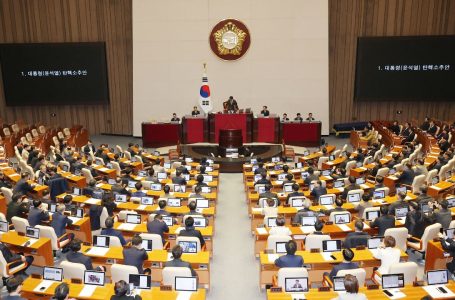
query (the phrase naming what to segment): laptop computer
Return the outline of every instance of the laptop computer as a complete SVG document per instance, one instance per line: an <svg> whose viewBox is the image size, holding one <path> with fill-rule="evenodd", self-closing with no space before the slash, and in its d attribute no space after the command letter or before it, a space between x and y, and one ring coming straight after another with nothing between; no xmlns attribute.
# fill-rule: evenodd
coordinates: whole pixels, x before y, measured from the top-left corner
<svg viewBox="0 0 455 300"><path fill-rule="evenodd" d="M9 226L8 222L4 221L0 221L0 232L8 232L9 228Z"/></svg>
<svg viewBox="0 0 455 300"><path fill-rule="evenodd" d="M323 248L323 252L330 252L341 251L341 240L325 240L322 242Z"/></svg>
<svg viewBox="0 0 455 300"><path fill-rule="evenodd" d="M141 204L144 205L153 205L154 201L154 198L152 197L141 197Z"/></svg>
<svg viewBox="0 0 455 300"><path fill-rule="evenodd" d="M195 241L179 241L178 244L182 249L183 253L197 253L197 242Z"/></svg>
<svg viewBox="0 0 455 300"><path fill-rule="evenodd" d="M285 292L290 293L308 292L308 278L306 277L288 277L286 278L285 279Z"/></svg>
<svg viewBox="0 0 455 300"><path fill-rule="evenodd" d="M212 182L213 180L213 176L211 175L203 175L203 182Z"/></svg>
<svg viewBox="0 0 455 300"><path fill-rule="evenodd" d="M293 184L285 184L283 187L283 191L286 193L291 193L293 190Z"/></svg>
<svg viewBox="0 0 455 300"><path fill-rule="evenodd" d="M395 209L395 217L398 218L405 218L408 212L408 207L400 207Z"/></svg>
<svg viewBox="0 0 455 300"><path fill-rule="evenodd" d="M198 288L198 282L197 277L188 277L176 276L175 279L175 291L180 292L196 292Z"/></svg>
<svg viewBox="0 0 455 300"><path fill-rule="evenodd" d="M447 206L450 208L455 207L455 197L449 197L445 199L447 200L449 205Z"/></svg>
<svg viewBox="0 0 455 300"><path fill-rule="evenodd" d="M168 198L167 203L168 206L173 207L180 207L181 205L181 199L179 198Z"/></svg>
<svg viewBox="0 0 455 300"><path fill-rule="evenodd" d="M385 191L383 190L375 190L373 193L373 199L381 199L385 198Z"/></svg>
<svg viewBox="0 0 455 300"><path fill-rule="evenodd" d="M341 180L336 180L334 183L334 188L343 188L345 186L345 182L342 178Z"/></svg>
<svg viewBox="0 0 455 300"><path fill-rule="evenodd" d="M366 214L366 220L368 221L372 221L379 217L380 213L379 211L367 211Z"/></svg>
<svg viewBox="0 0 455 300"><path fill-rule="evenodd" d="M368 249L377 249L380 245L383 240L383 237L381 236L376 236L368 239L367 243Z"/></svg>
<svg viewBox="0 0 455 300"><path fill-rule="evenodd" d="M167 173L163 172L158 172L157 175L157 179L160 180L167 179Z"/></svg>
<svg viewBox="0 0 455 300"><path fill-rule="evenodd" d="M348 213L339 213L334 216L335 224L345 224L350 223L350 214Z"/></svg>
<svg viewBox="0 0 455 300"><path fill-rule="evenodd" d="M94 235L93 238L93 246L98 247L109 248L109 246L111 242L111 237L107 235Z"/></svg>
<svg viewBox="0 0 455 300"><path fill-rule="evenodd" d="M142 242L142 247L147 251L152 251L153 247L153 240L145 239L143 239Z"/></svg>
<svg viewBox="0 0 455 300"><path fill-rule="evenodd" d="M207 222L206 222L207 220L203 217L193 217L194 221L194 227L202 228L207 227Z"/></svg>
<svg viewBox="0 0 455 300"><path fill-rule="evenodd" d="M63 278L63 269L61 268L49 267L45 266L43 270L43 280L46 280L57 281L61 282Z"/></svg>
<svg viewBox="0 0 455 300"><path fill-rule="evenodd" d="M269 217L267 220L267 226L270 227L274 227L278 226L276 224L276 219L278 218L274 217L276 218L272 217Z"/></svg>
<svg viewBox="0 0 455 300"><path fill-rule="evenodd" d="M345 277L343 276L335 276L332 281L333 285L333 290L336 291L345 291L344 280Z"/></svg>
<svg viewBox="0 0 455 300"><path fill-rule="evenodd" d="M322 205L333 205L334 201L334 197L330 195L323 195L319 197L319 204Z"/></svg>
<svg viewBox="0 0 455 300"><path fill-rule="evenodd" d="M116 193L115 196L115 202L120 203L126 203L127 201L127 195L120 194Z"/></svg>
<svg viewBox="0 0 455 300"><path fill-rule="evenodd" d="M26 226L26 234L25 232L26 237L34 239L39 239L40 233L40 229L29 226Z"/></svg>
<svg viewBox="0 0 455 300"><path fill-rule="evenodd" d="M449 228L444 230L446 237L452 239L454 238L455 228Z"/></svg>
<svg viewBox="0 0 455 300"><path fill-rule="evenodd" d="M331 170L326 170L322 171L322 176L330 176L332 174Z"/></svg>
<svg viewBox="0 0 455 300"><path fill-rule="evenodd" d="M105 272L88 270L85 270L84 273L84 284L91 285L104 286L105 280Z"/></svg>
<svg viewBox="0 0 455 300"><path fill-rule="evenodd" d="M276 242L275 245L275 253L281 254L286 253L286 248L285 246L287 242Z"/></svg>
<svg viewBox="0 0 455 300"><path fill-rule="evenodd" d="M151 190L156 191L161 191L162 189L162 185L159 183L152 183L150 187Z"/></svg>
<svg viewBox="0 0 455 300"><path fill-rule="evenodd" d="M206 186L202 186L201 189L201 193L211 193L211 187Z"/></svg>
<svg viewBox="0 0 455 300"><path fill-rule="evenodd" d="M298 197L294 198L294 196L291 201L291 205L292 207L296 207L298 208L303 207L303 203L305 199L304 197Z"/></svg>
<svg viewBox="0 0 455 300"><path fill-rule="evenodd" d="M138 274L129 274L129 278L130 290L136 289L145 290L150 290L151 288L151 277L150 275Z"/></svg>
<svg viewBox="0 0 455 300"><path fill-rule="evenodd" d="M138 214L127 214L126 219L126 223L135 224L140 224L141 222L141 216Z"/></svg>
<svg viewBox="0 0 455 300"><path fill-rule="evenodd" d="M365 183L365 178L361 177L360 177L356 179L356 184L360 185Z"/></svg>
<svg viewBox="0 0 455 300"><path fill-rule="evenodd" d="M162 216L163 221L164 221L167 226L172 226L174 225L174 221L173 217L169 216Z"/></svg>
<svg viewBox="0 0 455 300"><path fill-rule="evenodd" d="M183 193L187 192L186 191L186 186L184 185L174 185L174 192Z"/></svg>
<svg viewBox="0 0 455 300"><path fill-rule="evenodd" d="M347 195L347 202L350 203L355 203L360 202L361 195L359 194L361 193L352 193Z"/></svg>
<svg viewBox="0 0 455 300"><path fill-rule="evenodd" d="M130 180L128 182L128 187L131 188L135 188L135 186L138 181Z"/></svg>
<svg viewBox="0 0 455 300"><path fill-rule="evenodd" d="M427 271L427 281L428 285L443 285L448 283L449 278L447 269L442 269L444 270L435 270Z"/></svg>
<svg viewBox="0 0 455 300"><path fill-rule="evenodd" d="M404 274L402 273L398 273L400 274L382 274L382 289L388 289L403 288L404 286Z"/></svg>
<svg viewBox="0 0 455 300"><path fill-rule="evenodd" d="M315 216L305 216L301 218L301 225L304 226L314 226L317 221L317 217Z"/></svg>
<svg viewBox="0 0 455 300"><path fill-rule="evenodd" d="M280 173L282 174L278 174L277 178L279 181L283 181L287 179L286 178L287 174L285 173Z"/></svg>
<svg viewBox="0 0 455 300"><path fill-rule="evenodd" d="M406 186L399 186L401 187L397 187L396 190L396 194L401 193L401 192L406 193L407 191Z"/></svg>
<svg viewBox="0 0 455 300"><path fill-rule="evenodd" d="M199 208L209 208L209 200L207 199L196 199L196 207Z"/></svg>

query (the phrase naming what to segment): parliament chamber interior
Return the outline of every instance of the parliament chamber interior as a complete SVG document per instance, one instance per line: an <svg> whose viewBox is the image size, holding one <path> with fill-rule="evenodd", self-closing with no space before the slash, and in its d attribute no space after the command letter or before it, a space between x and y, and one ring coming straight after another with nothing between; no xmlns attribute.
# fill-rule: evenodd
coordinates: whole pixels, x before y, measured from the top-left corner
<svg viewBox="0 0 455 300"><path fill-rule="evenodd" d="M455 0L190 0L0 0L0 287L0 299L224 300L231 299L268 300L332 299L346 300L383 299L455 299Z"/></svg>

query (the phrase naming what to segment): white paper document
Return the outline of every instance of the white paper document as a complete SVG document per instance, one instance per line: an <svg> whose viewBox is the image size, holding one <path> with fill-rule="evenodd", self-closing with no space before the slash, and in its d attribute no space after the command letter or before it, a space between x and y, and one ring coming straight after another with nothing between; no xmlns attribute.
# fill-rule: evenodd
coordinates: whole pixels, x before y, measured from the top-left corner
<svg viewBox="0 0 455 300"><path fill-rule="evenodd" d="M92 198L90 198L86 200L85 203L90 204L98 205L102 202L98 199Z"/></svg>
<svg viewBox="0 0 455 300"><path fill-rule="evenodd" d="M81 218L69 216L68 217L71 221L72 219L73 224L74 224L81 220Z"/></svg>
<svg viewBox="0 0 455 300"><path fill-rule="evenodd" d="M371 227L369 225L364 222L364 229L368 229Z"/></svg>
<svg viewBox="0 0 455 300"><path fill-rule="evenodd" d="M300 229L303 233L308 234L313 233L315 230L314 226L301 226Z"/></svg>
<svg viewBox="0 0 455 300"><path fill-rule="evenodd" d="M268 234L267 230L265 228L259 227L261 228L257 228L257 234L260 235L264 235Z"/></svg>
<svg viewBox="0 0 455 300"><path fill-rule="evenodd" d="M122 223L119 227L118 225L118 229L123 230L130 230L130 231L134 230L137 225L136 224L126 223Z"/></svg>
<svg viewBox="0 0 455 300"><path fill-rule="evenodd" d="M444 285L433 285L429 286L424 286L423 288L432 298L436 299L444 298L448 298L452 299L455 298L455 294L448 288ZM446 290L446 293L442 292L441 287L445 292Z"/></svg>
<svg viewBox="0 0 455 300"><path fill-rule="evenodd" d="M330 210L334 208L334 206L332 205L323 205L322 206L326 208L324 209Z"/></svg>
<svg viewBox="0 0 455 300"><path fill-rule="evenodd" d="M193 293L194 292L186 291L179 291L176 300L190 300Z"/></svg>
<svg viewBox="0 0 455 300"><path fill-rule="evenodd" d="M96 184L96 187L100 188L105 184L103 183L100 183Z"/></svg>
<svg viewBox="0 0 455 300"><path fill-rule="evenodd" d="M274 182L278 185L282 185L283 183L283 181L281 180L277 180Z"/></svg>
<svg viewBox="0 0 455 300"><path fill-rule="evenodd" d="M140 205L135 209L141 210L145 210L147 206L145 205Z"/></svg>
<svg viewBox="0 0 455 300"><path fill-rule="evenodd" d="M405 298L406 296L405 294L398 289L388 289L386 290L392 294L392 296L390 296L384 293L389 299L398 299Z"/></svg>
<svg viewBox="0 0 455 300"><path fill-rule="evenodd" d="M337 224L338 227L343 231L352 231L352 230L348 225L344 224Z"/></svg>
<svg viewBox="0 0 455 300"><path fill-rule="evenodd" d="M306 297L304 293L291 293L290 296L291 294L291 299L294 300L306 299Z"/></svg>
<svg viewBox="0 0 455 300"><path fill-rule="evenodd" d="M105 256L109 250L109 248L101 247L92 247L87 253L88 255L101 256Z"/></svg>
<svg viewBox="0 0 455 300"><path fill-rule="evenodd" d="M87 298L92 296L95 291L97 287L98 286L92 285L84 285L83 289L81 291L78 296L79 297L85 297Z"/></svg>
<svg viewBox="0 0 455 300"><path fill-rule="evenodd" d="M33 291L37 292L41 292L43 293L55 282L51 280L42 280L40 284L38 285L37 286Z"/></svg>
<svg viewBox="0 0 455 300"><path fill-rule="evenodd" d="M269 262L273 262L280 257L279 256L278 254L268 254L268 258Z"/></svg>
<svg viewBox="0 0 455 300"><path fill-rule="evenodd" d="M106 172L110 170L111 169L105 168L107 167L103 167L99 169L99 171L104 172Z"/></svg>
<svg viewBox="0 0 455 300"><path fill-rule="evenodd" d="M332 252L321 252L321 254L324 260L327 261L333 261L333 258L330 256L333 255Z"/></svg>

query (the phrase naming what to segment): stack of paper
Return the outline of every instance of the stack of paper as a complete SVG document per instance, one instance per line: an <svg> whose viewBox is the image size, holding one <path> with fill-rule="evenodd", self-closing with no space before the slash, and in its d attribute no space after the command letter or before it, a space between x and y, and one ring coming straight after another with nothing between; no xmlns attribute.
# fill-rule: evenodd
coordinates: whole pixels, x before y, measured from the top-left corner
<svg viewBox="0 0 455 300"><path fill-rule="evenodd" d="M291 299L306 299L306 297L304 293L291 293L290 296L291 294Z"/></svg>
<svg viewBox="0 0 455 300"><path fill-rule="evenodd" d="M453 299L455 298L455 294L448 288L444 285L433 285L429 286L424 286L423 289L434 299L448 298ZM443 293L440 289L440 288L444 289L446 292L447 293Z"/></svg>
<svg viewBox="0 0 455 300"><path fill-rule="evenodd" d="M105 256L106 254L109 250L109 248L99 247L92 247L87 253L88 255L101 256Z"/></svg>
<svg viewBox="0 0 455 300"><path fill-rule="evenodd" d="M92 285L84 285L83 289L80 292L78 296L79 297L84 298L88 298L92 296L95 291L97 287L98 286Z"/></svg>
<svg viewBox="0 0 455 300"><path fill-rule="evenodd" d="M368 229L371 227L369 225L364 222L364 229Z"/></svg>
<svg viewBox="0 0 455 300"><path fill-rule="evenodd" d="M258 228L257 229L257 234L260 235L264 235L268 234L267 230L265 228L261 227L260 227Z"/></svg>
<svg viewBox="0 0 455 300"><path fill-rule="evenodd" d="M337 224L338 227L343 231L352 231L352 230L348 225L344 224Z"/></svg>
<svg viewBox="0 0 455 300"><path fill-rule="evenodd" d="M333 261L333 260L332 256L331 258L332 252L322 252L321 254L324 260L327 261Z"/></svg>
<svg viewBox="0 0 455 300"><path fill-rule="evenodd" d="M118 229L123 230L129 230L131 231L135 229L136 225L137 224L126 223L122 223L119 227L118 225Z"/></svg>
<svg viewBox="0 0 455 300"><path fill-rule="evenodd" d="M54 282L55 281L47 280L42 280L40 284L33 290L35 292L39 292L44 293Z"/></svg>
<svg viewBox="0 0 455 300"><path fill-rule="evenodd" d="M140 205L135 209L141 210L145 210L147 206L145 205Z"/></svg>
<svg viewBox="0 0 455 300"><path fill-rule="evenodd" d="M71 220L72 220L73 224L74 224L81 220L81 218L69 216L68 218Z"/></svg>

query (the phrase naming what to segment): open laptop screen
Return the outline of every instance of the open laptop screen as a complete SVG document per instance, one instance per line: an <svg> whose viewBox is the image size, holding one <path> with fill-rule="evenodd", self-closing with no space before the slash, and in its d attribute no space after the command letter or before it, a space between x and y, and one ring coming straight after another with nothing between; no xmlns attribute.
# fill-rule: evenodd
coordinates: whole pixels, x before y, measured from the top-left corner
<svg viewBox="0 0 455 300"><path fill-rule="evenodd" d="M91 271L85 270L84 273L84 284L93 285L103 286L105 282L105 273L103 272L95 271Z"/></svg>
<svg viewBox="0 0 455 300"><path fill-rule="evenodd" d="M26 228L26 237L37 239L39 239L39 231L41 231L37 228L32 227L28 226Z"/></svg>
<svg viewBox="0 0 455 300"><path fill-rule="evenodd" d="M367 211L366 214L366 220L368 221L372 221L379 217L379 213L381 212L378 211Z"/></svg>
<svg viewBox="0 0 455 300"><path fill-rule="evenodd" d="M59 268L49 267L44 267L43 272L43 279L46 280L58 281L62 281L63 277L63 269Z"/></svg>
<svg viewBox="0 0 455 300"><path fill-rule="evenodd" d="M344 276L335 276L332 281L333 283L333 287L334 291L345 291L344 280Z"/></svg>
<svg viewBox="0 0 455 300"><path fill-rule="evenodd" d="M178 291L182 291L193 292L197 291L198 286L197 277L186 277L176 276L175 279L175 290Z"/></svg>
<svg viewBox="0 0 455 300"><path fill-rule="evenodd" d="M370 239L369 237L367 244L368 242L368 249L377 249L380 245L383 239L383 237L371 237Z"/></svg>
<svg viewBox="0 0 455 300"><path fill-rule="evenodd" d="M110 237L108 236L99 236L95 235L94 237L93 235L93 242L94 246L98 247L102 247L109 248L110 244Z"/></svg>
<svg viewBox="0 0 455 300"><path fill-rule="evenodd" d="M129 282L133 287L134 288L148 290L151 288L151 277L150 275L138 274L130 274L129 277Z"/></svg>
<svg viewBox="0 0 455 300"><path fill-rule="evenodd" d="M448 282L448 270L433 270L427 272L427 279L428 285L432 285L447 284Z"/></svg>
<svg viewBox="0 0 455 300"><path fill-rule="evenodd" d="M307 292L308 290L308 278L306 277L295 277L291 278L287 277L289 278L285 278L285 292Z"/></svg>
<svg viewBox="0 0 455 300"><path fill-rule="evenodd" d="M350 214L348 213L342 213L338 214L335 214L334 216L335 224L343 224L350 223Z"/></svg>
<svg viewBox="0 0 455 300"><path fill-rule="evenodd" d="M341 240L324 240L323 243L323 252L328 252L341 251Z"/></svg>
<svg viewBox="0 0 455 300"><path fill-rule="evenodd" d="M185 253L197 253L197 242L193 241L179 241L179 245L182 249L184 254Z"/></svg>
<svg viewBox="0 0 455 300"><path fill-rule="evenodd" d="M404 274L402 273L398 274L383 274L382 277L382 288L384 289L397 288L403 288L404 286Z"/></svg>

